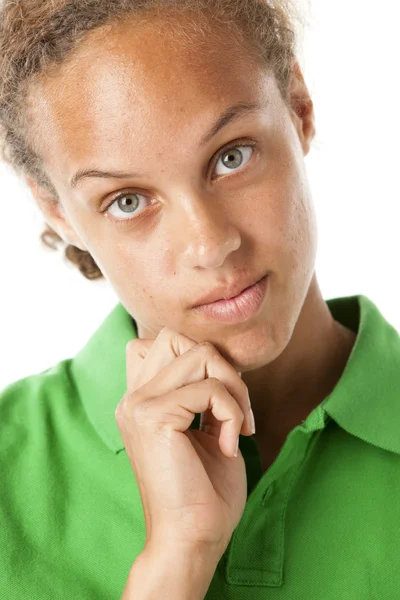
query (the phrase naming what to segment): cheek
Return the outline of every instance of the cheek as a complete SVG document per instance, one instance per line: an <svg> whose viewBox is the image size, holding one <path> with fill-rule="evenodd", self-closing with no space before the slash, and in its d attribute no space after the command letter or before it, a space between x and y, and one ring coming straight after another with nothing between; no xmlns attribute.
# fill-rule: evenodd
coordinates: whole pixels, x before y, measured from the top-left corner
<svg viewBox="0 0 400 600"><path fill-rule="evenodd" d="M138 307L145 304L159 310L171 294L177 276L172 253L172 249L168 249L168 244L164 243L159 245L153 243L143 244L130 244L123 246L119 243L117 249L107 254L108 269L112 280L125 295L129 294Z"/></svg>
<svg viewBox="0 0 400 600"><path fill-rule="evenodd" d="M314 266L317 247L317 237L314 208L308 193L307 187L302 184L290 182L290 172L287 178L281 179L268 188L268 193L260 189L257 198L253 204L252 219L249 218L248 238L252 241L255 251L262 254L265 258L265 265L276 274L277 279L281 284L288 285L289 281L297 281L297 276L301 279L307 279Z"/></svg>
<svg viewBox="0 0 400 600"><path fill-rule="evenodd" d="M296 251L301 253L303 248L307 252L306 248L309 244L311 239L314 235L315 229L315 217L311 194L306 176L302 169L291 156L290 168L287 169L285 176L280 179L278 184L274 191L272 205L271 209L272 213L271 219L274 220L276 228L280 233L282 237L282 244L290 251Z"/></svg>
<svg viewBox="0 0 400 600"><path fill-rule="evenodd" d="M285 251L287 259L287 268L291 275L293 285L302 287L304 285L308 286L309 281L315 267L316 256L317 252L317 236L314 211L312 203L306 198L297 198L292 204L284 237Z"/></svg>
<svg viewBox="0 0 400 600"><path fill-rule="evenodd" d="M174 285L177 273L176 272L174 252L172 245L168 240L162 239L158 236L157 242L153 235L152 243L141 247L136 254L141 258L135 261L140 271L141 281L149 281L149 287L154 291L156 296L168 286Z"/></svg>
<svg viewBox="0 0 400 600"><path fill-rule="evenodd" d="M304 227L304 220L298 199L291 197L290 189L287 189L285 185L275 185L266 192L265 188L259 190L247 214L249 221L243 220L242 228L246 227L247 234L254 244L265 246L266 250L271 257L290 251L297 242L301 231Z"/></svg>

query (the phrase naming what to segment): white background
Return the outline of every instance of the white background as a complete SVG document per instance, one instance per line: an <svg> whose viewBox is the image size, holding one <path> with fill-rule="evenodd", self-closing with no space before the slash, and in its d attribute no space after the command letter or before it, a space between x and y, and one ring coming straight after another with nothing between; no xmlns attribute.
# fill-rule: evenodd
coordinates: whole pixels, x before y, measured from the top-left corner
<svg viewBox="0 0 400 600"><path fill-rule="evenodd" d="M376 304L385 317L400 331L399 236L399 145L400 131L398 81L398 4L393 0L382 0L378 3L366 0L311 0L300 60L315 107L317 132L312 151L306 160L319 226L319 247L316 268L324 299L364 293ZM0 351L0 389L13 381L48 368L62 359L76 355L119 300L106 281L88 281L57 252L44 248L39 240L44 223L29 191L6 166L0 164L0 250L1 272Z"/></svg>

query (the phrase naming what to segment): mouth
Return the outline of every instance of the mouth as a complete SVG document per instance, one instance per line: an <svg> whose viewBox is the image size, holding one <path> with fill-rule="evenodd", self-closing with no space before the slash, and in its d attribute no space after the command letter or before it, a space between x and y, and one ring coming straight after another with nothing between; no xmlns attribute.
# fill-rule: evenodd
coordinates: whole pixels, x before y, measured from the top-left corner
<svg viewBox="0 0 400 600"><path fill-rule="evenodd" d="M269 273L254 284L246 288L236 296L226 300L220 300L194 307L195 312L210 320L232 324L246 321L251 317L257 315L261 308L269 286Z"/></svg>
<svg viewBox="0 0 400 600"><path fill-rule="evenodd" d="M217 287L209 293L201 297L191 308L199 308L203 306L207 306L222 301L226 301L239 298L241 294L263 280L269 273L267 273L260 276L250 276L233 279L224 285Z"/></svg>

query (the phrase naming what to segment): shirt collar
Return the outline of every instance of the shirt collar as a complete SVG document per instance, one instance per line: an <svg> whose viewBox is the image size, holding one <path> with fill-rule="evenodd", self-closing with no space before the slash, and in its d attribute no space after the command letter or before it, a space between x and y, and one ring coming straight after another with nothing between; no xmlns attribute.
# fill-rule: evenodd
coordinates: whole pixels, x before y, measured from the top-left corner
<svg viewBox="0 0 400 600"><path fill-rule="evenodd" d="M136 323L120 302L106 318L84 347L71 362L71 373L80 398L95 429L104 442L112 451L116 453L125 448L115 419L115 411L127 389L126 370L126 347L129 341L138 337Z"/></svg>
<svg viewBox="0 0 400 600"><path fill-rule="evenodd" d="M374 303L364 295L326 300L327 304L334 318L357 333L357 338L343 373L331 394L325 398L318 408L330 416L343 429L369 443L400 454L400 433L398 425L400 421L400 336L393 326L388 323ZM98 434L109 448L116 453L125 449L115 419L115 410L126 391L126 344L137 337L137 324L120 302L115 307L84 347L71 361L71 375L88 416ZM196 418L191 427L197 426L200 418ZM314 410L308 417L313 418Z"/></svg>
<svg viewBox="0 0 400 600"><path fill-rule="evenodd" d="M396 329L387 321L373 302L364 295L345 298L339 298L328 301L328 305L334 318L354 331L359 333L341 377L331 393L321 404L322 409L341 427L349 433L375 446L400 454L400 336Z"/></svg>

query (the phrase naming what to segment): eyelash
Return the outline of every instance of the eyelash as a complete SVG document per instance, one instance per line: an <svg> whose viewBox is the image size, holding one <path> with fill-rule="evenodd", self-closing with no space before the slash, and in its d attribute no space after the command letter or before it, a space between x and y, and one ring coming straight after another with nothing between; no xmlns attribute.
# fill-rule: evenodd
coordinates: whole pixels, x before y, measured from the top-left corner
<svg viewBox="0 0 400 600"><path fill-rule="evenodd" d="M239 139L234 142L230 143L226 146L221 149L215 156L215 160L213 162L213 167L214 169L218 161L223 154L239 147L251 147L256 150L258 146L257 142L255 140L243 139ZM105 213L107 217L109 216L108 209L115 203L120 199L130 194L135 194L140 192L133 192L132 190L128 191L126 190L121 192L114 196L112 200L105 208L103 212ZM112 217L113 221L119 224L133 221L134 220L139 220L143 214L147 213L147 209L145 209L137 216L133 216L129 218L123 219L119 219ZM252 156L243 170L239 168L239 172L240 171L245 170L247 166L250 163ZM220 177L226 177L226 174ZM141 196L144 194L139 193Z"/></svg>

